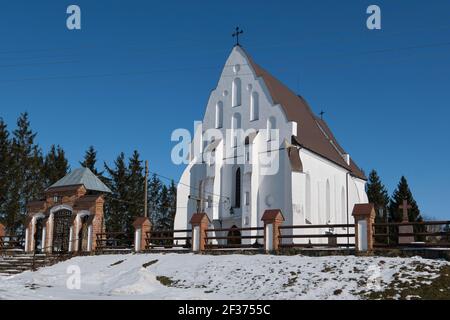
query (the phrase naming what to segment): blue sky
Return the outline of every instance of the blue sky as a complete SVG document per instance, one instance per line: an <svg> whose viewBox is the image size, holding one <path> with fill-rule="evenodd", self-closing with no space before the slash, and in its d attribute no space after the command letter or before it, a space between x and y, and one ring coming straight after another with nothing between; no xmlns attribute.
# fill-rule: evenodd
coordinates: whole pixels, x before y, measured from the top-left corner
<svg viewBox="0 0 450 320"><path fill-rule="evenodd" d="M28 111L39 142L46 151L51 144L60 144L66 151L73 168L77 167L87 147L92 144L98 151L99 160L110 162L123 150L128 156L135 148L149 161L151 170L178 180L183 168L170 163L171 132L178 127L192 130L193 120L201 120L209 93L215 86L222 66L233 45L231 34L237 24L245 30L242 43L253 59L291 88L305 97L316 112L325 111L325 118L343 146L366 172L376 168L391 193L402 174L406 176L424 215L440 218L450 218L447 200L450 196L449 141L448 121L450 117L450 1L428 1L237 1L136 1L88 1L80 0L28 1L2 1L0 13L0 114L12 129L20 112ZM82 31L69 31L66 27L66 7L71 4L80 5L82 13ZM366 8L371 4L380 5L382 12L382 31L369 31L366 27Z"/></svg>

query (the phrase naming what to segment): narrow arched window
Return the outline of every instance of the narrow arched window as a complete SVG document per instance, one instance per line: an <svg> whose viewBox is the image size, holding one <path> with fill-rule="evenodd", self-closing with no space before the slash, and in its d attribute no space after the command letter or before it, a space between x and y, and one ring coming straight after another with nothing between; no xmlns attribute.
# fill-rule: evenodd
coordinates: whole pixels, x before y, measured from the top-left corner
<svg viewBox="0 0 450 320"><path fill-rule="evenodd" d="M233 113L232 122L232 129L241 129L241 115L239 113L235 113L234 115Z"/></svg>
<svg viewBox="0 0 450 320"><path fill-rule="evenodd" d="M258 92L254 91L253 90L251 97L250 119L250 121L258 120L259 118L259 96Z"/></svg>
<svg viewBox="0 0 450 320"><path fill-rule="evenodd" d="M331 222L331 196L330 185L329 180L327 180L326 185L326 215L327 223Z"/></svg>
<svg viewBox="0 0 450 320"><path fill-rule="evenodd" d="M311 202L311 179L309 174L307 174L306 177L305 198L306 196L305 203L305 209L306 207L305 217L306 221L304 221L308 224L312 224Z"/></svg>
<svg viewBox="0 0 450 320"><path fill-rule="evenodd" d="M341 207L342 223L346 224L347 223L346 206L346 195L344 187L342 187L341 192Z"/></svg>
<svg viewBox="0 0 450 320"><path fill-rule="evenodd" d="M215 127L218 128L222 128L223 124L223 103L222 101L218 101L216 105L216 112Z"/></svg>
<svg viewBox="0 0 450 320"><path fill-rule="evenodd" d="M235 147L238 145L239 137L237 136L241 133L239 129L241 129L241 116L239 113L235 113L232 117L231 130L232 128L232 146Z"/></svg>
<svg viewBox="0 0 450 320"><path fill-rule="evenodd" d="M274 117L270 117L267 121L267 141L271 141L275 139L275 135L274 131L276 128L276 120Z"/></svg>
<svg viewBox="0 0 450 320"><path fill-rule="evenodd" d="M241 172L240 168L237 168L235 175L235 208L240 208L241 206Z"/></svg>
<svg viewBox="0 0 450 320"><path fill-rule="evenodd" d="M236 78L233 80L232 87L232 106L235 107L236 107L241 105L242 91L242 87L241 80L240 78Z"/></svg>

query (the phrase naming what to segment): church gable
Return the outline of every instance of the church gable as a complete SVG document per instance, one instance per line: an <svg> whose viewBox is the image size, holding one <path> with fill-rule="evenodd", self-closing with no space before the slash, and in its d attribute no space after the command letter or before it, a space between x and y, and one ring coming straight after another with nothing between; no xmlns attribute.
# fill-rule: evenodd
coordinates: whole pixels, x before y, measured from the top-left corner
<svg viewBox="0 0 450 320"><path fill-rule="evenodd" d="M267 129L268 123L273 124L275 128L280 130L280 137L289 139L292 134L292 130L287 124L287 120L280 106L275 105L263 79L259 78L249 60L247 55L241 47L236 46L231 53L226 62L216 88L212 92L209 99L203 123L205 129L218 129L224 132L227 129L236 128L247 129L252 128L256 130Z"/></svg>
<svg viewBox="0 0 450 320"><path fill-rule="evenodd" d="M339 144L324 121L315 115L305 100L293 92L274 77L254 62L241 46L235 46L227 60L216 88L211 94L209 100L203 123L205 129L218 129L222 131L232 128L239 128L246 129L253 128L257 130L272 128L279 130L280 142L284 140L291 141L353 173L357 177L363 180L367 179L362 171Z"/></svg>

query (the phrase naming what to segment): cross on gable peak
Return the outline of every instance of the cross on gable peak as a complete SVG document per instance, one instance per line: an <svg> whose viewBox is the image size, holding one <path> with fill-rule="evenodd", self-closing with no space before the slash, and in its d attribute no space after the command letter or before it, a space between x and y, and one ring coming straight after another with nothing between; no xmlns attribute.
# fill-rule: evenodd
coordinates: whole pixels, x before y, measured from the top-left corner
<svg viewBox="0 0 450 320"><path fill-rule="evenodd" d="M236 38L236 46L240 46L239 39L239 35L243 34L243 30L238 26L235 28L235 32L231 36Z"/></svg>

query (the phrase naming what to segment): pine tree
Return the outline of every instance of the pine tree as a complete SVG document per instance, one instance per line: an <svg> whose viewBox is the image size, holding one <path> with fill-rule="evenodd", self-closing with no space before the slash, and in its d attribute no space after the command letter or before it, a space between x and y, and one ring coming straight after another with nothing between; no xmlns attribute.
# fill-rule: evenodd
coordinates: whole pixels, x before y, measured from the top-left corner
<svg viewBox="0 0 450 320"><path fill-rule="evenodd" d="M129 211L129 218L128 216L130 230L132 230L132 223L136 217L144 215L144 185L145 177L143 173L143 168L142 161L138 152L134 151L133 156L129 159L128 172L128 191Z"/></svg>
<svg viewBox="0 0 450 320"><path fill-rule="evenodd" d="M47 187L53 184L63 177L68 173L69 169L68 160L66 159L64 150L59 146L52 145L50 150L48 154L46 155L44 163L44 170L45 184Z"/></svg>
<svg viewBox="0 0 450 320"><path fill-rule="evenodd" d="M171 229L170 208L170 200L169 193L168 189L166 185L163 185L161 189L160 196L160 200L158 212L159 212L159 225L158 225L161 230L169 230Z"/></svg>
<svg viewBox="0 0 450 320"><path fill-rule="evenodd" d="M85 153L84 160L79 164L85 168L89 168L94 174L98 176L102 176L103 172L99 172L96 168L97 156L97 152L93 146L90 146L86 152Z"/></svg>
<svg viewBox="0 0 450 320"><path fill-rule="evenodd" d="M366 190L369 202L374 204L376 214L375 221L377 223L383 223L387 222L389 216L388 213L388 208L390 199L386 187L382 183L380 178L375 170L372 170L369 175L369 178L367 183ZM392 228L387 227L383 226L379 226L375 228L375 234L387 234L392 233ZM375 243L388 243L388 237L380 236L375 238Z"/></svg>
<svg viewBox="0 0 450 320"><path fill-rule="evenodd" d="M152 222L154 229L159 230L161 229L161 215L159 211L160 210L161 196L162 183L156 174L153 174L149 182L148 187L148 206L150 218Z"/></svg>
<svg viewBox="0 0 450 320"><path fill-rule="evenodd" d="M159 195L159 209L157 210L159 214L159 218L158 225L161 230L173 230L174 226L174 221L176 210L176 186L172 180L168 188L166 185L162 185L161 191Z"/></svg>
<svg viewBox="0 0 450 320"><path fill-rule="evenodd" d="M0 222L5 223L5 213L9 182L8 181L8 176L10 160L10 143L9 134L6 123L0 117Z"/></svg>
<svg viewBox="0 0 450 320"><path fill-rule="evenodd" d="M405 198L410 206L411 204L411 209L408 209L408 222L419 222L423 221L419 208L416 202L408 185L406 178L402 176L397 186L397 189L393 193L391 197L390 204L390 213L391 221L396 222L401 222L403 219L402 209L400 209L400 205L402 205ZM425 232L425 228L422 226L414 226L414 232ZM398 238L398 229L395 229L392 236L394 243ZM417 241L423 241L425 240L423 236L416 236L415 239Z"/></svg>
<svg viewBox="0 0 450 320"><path fill-rule="evenodd" d="M402 176L397 186L397 189L393 192L390 203L390 212L391 220L395 222L401 222L403 217L402 210L398 207L403 204L403 200L407 199L409 206L410 204L412 208L408 210L408 220L411 222L417 222L423 220L421 216L419 208L416 202L408 185L406 178Z"/></svg>
<svg viewBox="0 0 450 320"><path fill-rule="evenodd" d="M43 169L43 158L41 149L35 142L36 134L31 129L27 113L22 113L18 119L17 123L17 127L13 132L13 137L11 145L10 162L8 175L9 189L5 206L5 220L8 231L14 233L21 230L26 214L26 204L32 200L38 199L42 196L44 188Z"/></svg>
<svg viewBox="0 0 450 320"><path fill-rule="evenodd" d="M170 229L174 229L174 224L176 212L177 204L177 189L175 184L173 180L172 180L170 185L168 189L169 197L169 221Z"/></svg>
<svg viewBox="0 0 450 320"><path fill-rule="evenodd" d="M387 210L389 205L389 201L390 201L387 189L382 183L380 178L375 170L372 170L369 175L369 178L367 184L366 190L369 202L374 204L375 209L376 213L376 222L385 222L388 214Z"/></svg>
<svg viewBox="0 0 450 320"><path fill-rule="evenodd" d="M105 205L105 216L107 231L114 232L128 232L127 227L127 218L129 214L128 208L129 204L127 203L128 195L128 173L124 153L121 153L114 162L115 168L110 168L105 162L105 168L110 178L109 178L107 183L113 194L111 197L107 197Z"/></svg>

